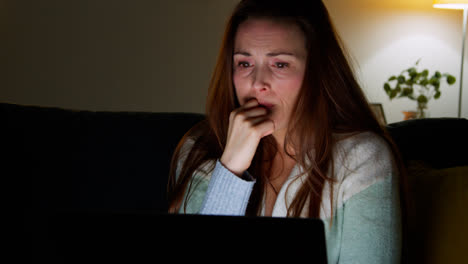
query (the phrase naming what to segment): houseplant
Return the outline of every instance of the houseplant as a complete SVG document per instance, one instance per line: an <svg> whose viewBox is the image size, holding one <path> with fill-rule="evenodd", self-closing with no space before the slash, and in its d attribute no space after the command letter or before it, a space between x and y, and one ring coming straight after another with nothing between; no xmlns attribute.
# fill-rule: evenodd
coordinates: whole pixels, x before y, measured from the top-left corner
<svg viewBox="0 0 468 264"><path fill-rule="evenodd" d="M440 98L441 94L440 88L441 82L445 80L448 85L452 85L456 82L456 78L452 75L447 73L442 74L437 70L431 77L429 74L429 70L425 69L421 71L418 71L417 67L420 61L420 58L413 67L402 71L399 75L394 75L389 78L387 82L384 83L384 89L391 101L395 98L403 98L405 97L417 102L417 108L413 115L417 118L422 118L426 117L426 111L428 103L433 97L435 100Z"/></svg>

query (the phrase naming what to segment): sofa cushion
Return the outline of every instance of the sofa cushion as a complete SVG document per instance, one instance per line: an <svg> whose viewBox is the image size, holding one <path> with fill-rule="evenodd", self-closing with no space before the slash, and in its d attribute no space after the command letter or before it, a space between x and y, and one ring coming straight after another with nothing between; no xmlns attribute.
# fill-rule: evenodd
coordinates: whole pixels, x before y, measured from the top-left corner
<svg viewBox="0 0 468 264"><path fill-rule="evenodd" d="M438 169L447 168L458 166L468 166L468 156L458 154L465 153L468 148L468 120L461 118L429 118L425 119L416 119L398 122L387 125L388 130L399 148L405 162L413 160L418 160L423 161Z"/></svg>
<svg viewBox="0 0 468 264"><path fill-rule="evenodd" d="M410 247L409 251L411 263L455 263L464 258L468 249L466 239L468 236L468 166L456 167L441 169L435 169L425 162L413 160L409 162L408 170L409 178L408 176L410 205L409 222L410 227L409 231Z"/></svg>
<svg viewBox="0 0 468 264"><path fill-rule="evenodd" d="M38 208L143 209L167 211L166 189L170 160L174 149L180 139L189 128L204 118L202 114L182 113L153 113L76 111L56 108L0 104L0 115L4 133L1 139L4 153L9 153L5 163L9 172L6 178L14 179L11 194L16 202L22 201L25 208Z"/></svg>

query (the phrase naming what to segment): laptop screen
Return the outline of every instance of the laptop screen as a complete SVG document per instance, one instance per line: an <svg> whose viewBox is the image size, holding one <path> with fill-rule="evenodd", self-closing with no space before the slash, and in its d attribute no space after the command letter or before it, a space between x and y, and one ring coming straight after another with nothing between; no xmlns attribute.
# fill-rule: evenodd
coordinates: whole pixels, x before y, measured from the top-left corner
<svg viewBox="0 0 468 264"><path fill-rule="evenodd" d="M132 212L72 211L49 214L47 229L47 247L42 249L49 250L48 256L54 259L68 263L73 262L108 261L122 261L167 263L172 259L180 261L205 261L209 259L221 263L237 260L276 260L280 258L289 260L296 259L316 263L326 263L326 248L323 222L318 219L225 216L185 215L165 214L141 211ZM42 245L32 245L39 249Z"/></svg>

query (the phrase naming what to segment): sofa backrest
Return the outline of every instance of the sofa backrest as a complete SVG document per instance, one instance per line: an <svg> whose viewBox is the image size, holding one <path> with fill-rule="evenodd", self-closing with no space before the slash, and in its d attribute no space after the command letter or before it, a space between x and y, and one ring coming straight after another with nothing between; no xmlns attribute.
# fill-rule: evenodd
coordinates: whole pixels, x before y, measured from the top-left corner
<svg viewBox="0 0 468 264"><path fill-rule="evenodd" d="M2 148L7 155L6 165L7 177L13 180L12 199L23 204L27 208L77 208L100 209L147 209L161 211L167 211L166 189L170 160L177 143L189 128L204 118L202 114L186 113L148 113L75 111L56 108L14 105L2 103L0 107L0 116L4 134L2 138Z"/></svg>
<svg viewBox="0 0 468 264"><path fill-rule="evenodd" d="M461 118L428 118L426 119L416 119L398 122L387 125L387 128L398 147L406 163L410 161L417 160L422 161L437 169L448 168L458 166L468 165L468 155L464 154L468 147L468 120Z"/></svg>
<svg viewBox="0 0 468 264"><path fill-rule="evenodd" d="M154 209L163 211L167 210L166 189L169 166L173 151L181 138L192 126L204 118L203 114L185 113L109 112L78 111L47 107L28 106L0 103L0 115L4 133L2 147L8 155L6 164L11 170L9 177L18 183L19 192L16 199L22 199L31 207L50 207L144 209ZM468 155L459 155L458 151L465 152L468 148L468 120L453 118L428 119L404 121L388 125L388 129L398 146L406 163L416 160L437 169L468 165Z"/></svg>
<svg viewBox="0 0 468 264"><path fill-rule="evenodd" d="M36 207L121 208L167 210L166 190L168 170L173 151L181 138L192 126L204 118L203 114L184 113L110 112L77 111L48 107L26 106L4 103L0 103L0 116L4 133L2 140L4 152L8 154L7 167L11 168L10 177L19 183L21 191L17 198L25 199L29 206ZM436 118L430 119L404 121L388 125L388 129L398 146L406 163L416 160L437 169L468 165L468 155L458 155L460 150L463 154L468 148L468 120L453 118Z"/></svg>

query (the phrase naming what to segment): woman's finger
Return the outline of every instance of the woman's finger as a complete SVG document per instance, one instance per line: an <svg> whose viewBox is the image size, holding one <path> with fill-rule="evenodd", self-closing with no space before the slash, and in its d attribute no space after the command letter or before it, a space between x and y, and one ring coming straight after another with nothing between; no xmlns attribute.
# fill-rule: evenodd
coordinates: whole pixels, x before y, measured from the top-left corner
<svg viewBox="0 0 468 264"><path fill-rule="evenodd" d="M257 130L262 138L269 135L273 134L273 133L275 130L275 126L274 122L270 119L268 119L264 121L257 124L256 127Z"/></svg>
<svg viewBox="0 0 468 264"><path fill-rule="evenodd" d="M251 98L253 99L250 99L239 108L244 109L246 109L257 106L259 105L258 100L255 98Z"/></svg>
<svg viewBox="0 0 468 264"><path fill-rule="evenodd" d="M243 111L243 113L246 118L250 118L260 116L265 116L268 114L268 110L264 107L254 107Z"/></svg>
<svg viewBox="0 0 468 264"><path fill-rule="evenodd" d="M254 129L260 137L264 137L265 136L273 133L275 129L275 126L273 121L267 117L261 116L262 117L257 117L251 118L248 120L252 125L252 129Z"/></svg>

